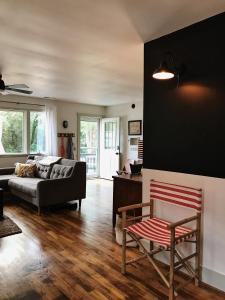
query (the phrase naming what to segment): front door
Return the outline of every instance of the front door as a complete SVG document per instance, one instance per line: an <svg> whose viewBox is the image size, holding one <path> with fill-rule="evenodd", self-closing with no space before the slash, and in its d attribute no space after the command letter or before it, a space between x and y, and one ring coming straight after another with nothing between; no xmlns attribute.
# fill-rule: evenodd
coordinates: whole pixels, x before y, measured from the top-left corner
<svg viewBox="0 0 225 300"><path fill-rule="evenodd" d="M120 122L119 118L103 118L101 121L101 135L100 158L100 177L103 178L112 180L112 175L116 175L116 171L119 170L120 157L119 152L120 152L119 137L119 128Z"/></svg>

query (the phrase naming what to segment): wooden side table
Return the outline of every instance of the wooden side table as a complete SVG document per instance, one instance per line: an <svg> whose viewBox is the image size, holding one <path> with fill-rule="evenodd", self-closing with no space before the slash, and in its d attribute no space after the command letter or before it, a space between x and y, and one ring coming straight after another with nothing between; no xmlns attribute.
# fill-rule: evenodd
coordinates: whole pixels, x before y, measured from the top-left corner
<svg viewBox="0 0 225 300"><path fill-rule="evenodd" d="M138 203L142 203L142 176L140 175L119 175L117 176L113 176L113 212L112 221L113 227L115 227L116 221L116 215L118 211L118 208L121 207ZM136 216L141 215L142 211L141 209L137 209L136 208L135 213Z"/></svg>

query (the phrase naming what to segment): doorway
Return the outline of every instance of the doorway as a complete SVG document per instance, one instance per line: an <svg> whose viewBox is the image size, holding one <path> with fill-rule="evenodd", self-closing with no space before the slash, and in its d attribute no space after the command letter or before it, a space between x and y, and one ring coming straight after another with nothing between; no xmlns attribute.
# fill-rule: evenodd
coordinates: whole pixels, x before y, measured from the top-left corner
<svg viewBox="0 0 225 300"><path fill-rule="evenodd" d="M100 129L100 119L99 117L87 116L83 116L81 115L77 117L79 121L78 124L79 129L78 127L79 132L78 141L79 148L78 149L78 156L80 160L81 161L85 161L87 165L87 176L94 177L99 177L99 161Z"/></svg>
<svg viewBox="0 0 225 300"><path fill-rule="evenodd" d="M101 155L100 164L100 177L105 179L109 179L112 180L112 176L117 174L115 172L119 170L120 160L120 146L119 142L120 142L119 136L120 130L120 120L117 116L117 118L103 118L101 121L101 134L100 151Z"/></svg>

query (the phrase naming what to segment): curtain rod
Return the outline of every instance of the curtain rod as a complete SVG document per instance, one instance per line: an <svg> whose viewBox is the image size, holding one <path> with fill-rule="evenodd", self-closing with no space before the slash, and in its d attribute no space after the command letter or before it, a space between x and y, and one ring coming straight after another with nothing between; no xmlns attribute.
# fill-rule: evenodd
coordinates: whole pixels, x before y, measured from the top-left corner
<svg viewBox="0 0 225 300"><path fill-rule="evenodd" d="M42 104L38 104L26 103L22 102L8 101L0 100L0 102L8 103L19 104L31 105L36 106L46 106Z"/></svg>

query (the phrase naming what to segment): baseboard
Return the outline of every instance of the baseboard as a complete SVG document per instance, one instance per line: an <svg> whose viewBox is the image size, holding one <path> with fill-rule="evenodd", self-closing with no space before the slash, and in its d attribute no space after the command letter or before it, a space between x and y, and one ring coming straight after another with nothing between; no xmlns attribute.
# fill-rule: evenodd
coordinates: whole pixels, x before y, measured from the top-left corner
<svg viewBox="0 0 225 300"><path fill-rule="evenodd" d="M225 275L214 271L204 267L202 269L202 282L221 291L225 292Z"/></svg>
<svg viewBox="0 0 225 300"><path fill-rule="evenodd" d="M222 292L225 292L225 275L209 269L205 267L202 267L202 283L209 287L213 288ZM168 266L168 256L163 254L164 253L159 253L161 254L157 254L155 258L159 261ZM149 242L147 240L145 244L145 242L143 243L145 246L147 250L149 246Z"/></svg>

